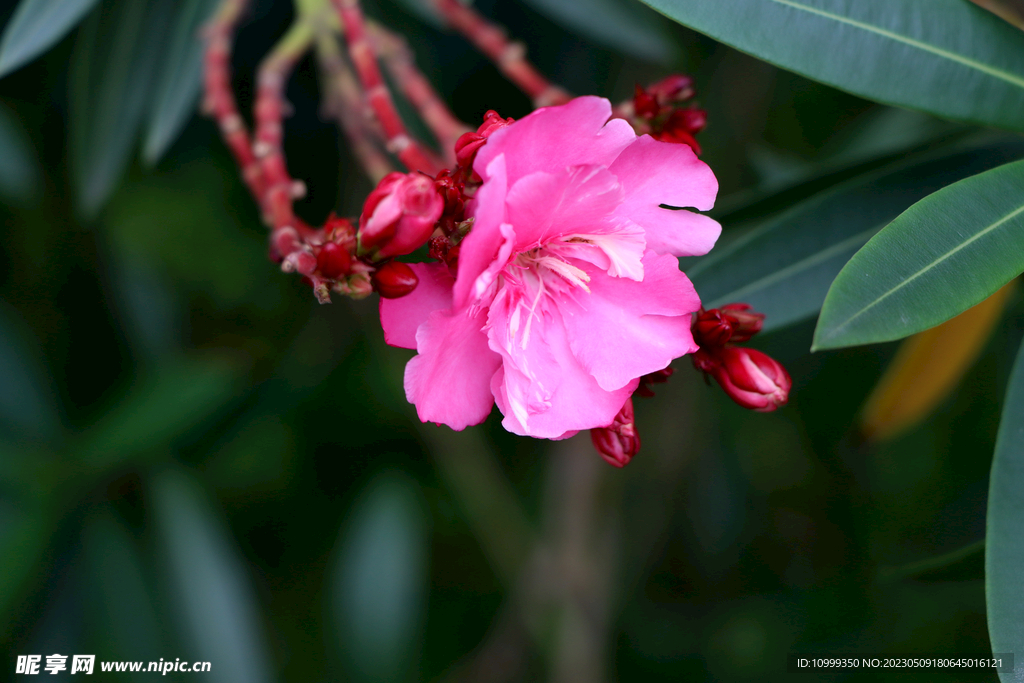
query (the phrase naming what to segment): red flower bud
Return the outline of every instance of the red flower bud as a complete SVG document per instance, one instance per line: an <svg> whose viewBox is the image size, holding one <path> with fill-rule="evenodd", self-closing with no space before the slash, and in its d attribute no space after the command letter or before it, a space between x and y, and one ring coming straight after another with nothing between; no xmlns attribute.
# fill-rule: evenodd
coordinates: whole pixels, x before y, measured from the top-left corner
<svg viewBox="0 0 1024 683"><path fill-rule="evenodd" d="M471 171L475 157L480 148L486 143L487 138L495 132L515 122L513 118L503 119L496 111L490 110L484 116L484 121L476 132L469 132L462 135L455 143L456 160L459 167ZM480 178L473 171L472 176L474 181L479 182Z"/></svg>
<svg viewBox="0 0 1024 683"><path fill-rule="evenodd" d="M699 312L692 326L692 330L695 342L701 347L722 346L732 338L733 328L731 323L720 309L712 309Z"/></svg>
<svg viewBox="0 0 1024 683"><path fill-rule="evenodd" d="M640 441L635 424L632 399L630 398L625 403L610 425L603 428L595 428L590 430L592 442L596 450L609 464L620 468L628 464L640 449Z"/></svg>
<svg viewBox="0 0 1024 683"><path fill-rule="evenodd" d="M766 314L758 313L752 310L750 305L742 303L732 303L721 307L721 315L730 323L732 330L731 342L743 342L748 340L753 336L761 331Z"/></svg>
<svg viewBox="0 0 1024 683"><path fill-rule="evenodd" d="M320 250L317 256L317 268L324 277L332 279L336 279L348 273L351 266L351 256L347 249L334 242L327 242L321 246Z"/></svg>
<svg viewBox="0 0 1024 683"><path fill-rule="evenodd" d="M659 114L661 108L656 98L638 84L636 84L633 102L634 112L637 116L648 119L653 118Z"/></svg>
<svg viewBox="0 0 1024 683"><path fill-rule="evenodd" d="M690 99L695 94L692 77L686 75L674 74L663 79L650 86L646 91L662 105L677 102L681 102Z"/></svg>
<svg viewBox="0 0 1024 683"><path fill-rule="evenodd" d="M741 347L727 346L708 350L702 349L693 355L693 361L696 367L712 374L728 395L737 403L746 408L760 412L771 412L787 403L792 381L784 367L772 358L757 350Z"/></svg>
<svg viewBox="0 0 1024 683"><path fill-rule="evenodd" d="M653 390L650 385L665 383L674 373L673 367L667 367L661 370L641 376L639 384L634 394L646 397L652 397L655 395Z"/></svg>
<svg viewBox="0 0 1024 683"><path fill-rule="evenodd" d="M375 258L379 260L410 253L424 244L430 236L444 208L444 201L431 178L421 174L404 174L396 172L386 175L368 197L359 220L360 251L375 252Z"/></svg>
<svg viewBox="0 0 1024 683"><path fill-rule="evenodd" d="M371 277L373 287L382 297L390 299L403 297L412 292L418 284L418 278L413 270L406 263L397 261L389 261L376 270Z"/></svg>

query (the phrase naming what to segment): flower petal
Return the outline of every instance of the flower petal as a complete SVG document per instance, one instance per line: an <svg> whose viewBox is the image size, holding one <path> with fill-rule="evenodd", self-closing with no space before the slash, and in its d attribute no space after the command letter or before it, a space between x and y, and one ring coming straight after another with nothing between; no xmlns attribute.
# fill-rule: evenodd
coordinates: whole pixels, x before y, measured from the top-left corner
<svg viewBox="0 0 1024 683"><path fill-rule="evenodd" d="M452 303L452 289L454 281L446 265L438 263L408 263L420 281L415 290L406 296L394 299L380 298L379 312L386 343L392 346L416 349L416 331L434 311L451 309Z"/></svg>
<svg viewBox="0 0 1024 683"><path fill-rule="evenodd" d="M434 311L418 330L416 338L419 353L406 365L405 384L407 399L416 406L419 418L424 422L443 423L456 430L483 422L490 412L493 402L490 386L491 377L501 364L501 357L489 349L487 337L482 330L486 315L483 309L466 309L460 312Z"/></svg>
<svg viewBox="0 0 1024 683"><path fill-rule="evenodd" d="M581 266L591 274L589 294L579 293L574 297L561 299L558 303L565 325L573 354L583 368L592 375L602 390L613 391L630 384L635 378L667 367L673 359L698 350L691 333L691 313L699 309L700 300L688 278L680 271L676 257L649 252L643 258L644 278L642 282L608 276L595 270L592 266Z"/></svg>
<svg viewBox="0 0 1024 683"><path fill-rule="evenodd" d="M501 251L502 245L508 240L501 227L506 221L505 199L507 191L504 156L499 154L487 168L490 175L489 180L481 186L469 208L469 213L474 219L472 227L460 245L457 276L453 294L453 302L456 310L464 307L472 300L477 280L489 267L496 267L495 261Z"/></svg>
<svg viewBox="0 0 1024 683"><path fill-rule="evenodd" d="M609 166L622 150L636 139L636 134L626 121L620 119L610 120L611 106L608 100L591 96L575 98L567 104L539 109L489 137L487 143L479 152L474 163L474 169L486 180L490 179L489 163L502 153L507 157L507 177L510 186L526 175L537 171L553 173L574 165L589 164Z"/></svg>
<svg viewBox="0 0 1024 683"><path fill-rule="evenodd" d="M492 378L492 392L505 417L502 424L508 431L527 436L552 439L565 438L572 432L609 425L638 384L638 378L613 391L605 391L573 355L561 315L555 306L537 314L528 343L524 344L522 335L515 334L511 319L515 309L513 298L503 290L491 305L487 326L490 347L502 356L502 376Z"/></svg>
<svg viewBox="0 0 1024 683"><path fill-rule="evenodd" d="M623 191L616 177L602 166L583 165L564 168L553 173L543 172L532 173L518 180L509 188L506 200L508 220L514 227L516 234L515 251L524 252L541 245L556 237L584 233L612 233L622 221L613 219L612 214L623 201Z"/></svg>
<svg viewBox="0 0 1024 683"><path fill-rule="evenodd" d="M622 152L610 167L624 188L625 198L615 214L630 219L645 229L648 248L658 253L685 256L705 254L713 247L721 231L720 225L711 218L687 211L660 208L661 204L677 207L692 207L705 212L713 207L718 188L717 180L707 165L697 159L688 145L660 142L646 135L639 138Z"/></svg>

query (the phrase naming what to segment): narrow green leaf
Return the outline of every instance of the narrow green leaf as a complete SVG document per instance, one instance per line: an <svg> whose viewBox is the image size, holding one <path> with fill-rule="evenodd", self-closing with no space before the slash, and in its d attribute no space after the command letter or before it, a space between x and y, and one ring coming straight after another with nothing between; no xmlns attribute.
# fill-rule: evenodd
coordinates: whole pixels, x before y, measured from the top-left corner
<svg viewBox="0 0 1024 683"><path fill-rule="evenodd" d="M150 114L142 158L149 165L155 164L171 145L195 112L197 101L201 90L203 45L199 33L201 27L210 16L217 3L212 0L185 0L177 9L174 26L160 72L153 107Z"/></svg>
<svg viewBox="0 0 1024 683"><path fill-rule="evenodd" d="M263 683L271 679L265 637L260 628L261 618L254 591L239 553L224 524L217 518L199 485L181 471L166 471L155 477L151 487L154 514L169 581L168 601L178 613L183 630L182 638L194 660L210 661L216 669L216 680L225 683Z"/></svg>
<svg viewBox="0 0 1024 683"><path fill-rule="evenodd" d="M946 118L993 125L1019 131L1024 129L1024 33L965 0L781 0L730 0L727 9L720 0L643 0L648 4L679 22L749 54L805 76L876 101L923 110Z"/></svg>
<svg viewBox="0 0 1024 683"><path fill-rule="evenodd" d="M28 438L46 440L59 434L60 418L50 384L50 379L43 363L34 351L34 344L29 331L15 310L0 302L0 425L4 430L17 436L19 441Z"/></svg>
<svg viewBox="0 0 1024 683"><path fill-rule="evenodd" d="M37 199L41 193L42 175L34 152L24 131L12 112L5 107L0 106L0 196L12 201L24 204Z"/></svg>
<svg viewBox="0 0 1024 683"><path fill-rule="evenodd" d="M150 97L154 65L163 48L164 36L173 0L155 0L149 3L136 0L104 0L98 11L83 26L72 60L70 82L70 128L72 180L81 209L86 216L94 216L107 200L125 171Z"/></svg>
<svg viewBox="0 0 1024 683"><path fill-rule="evenodd" d="M234 364L215 358L169 361L152 375L141 377L126 397L105 414L103 418L85 434L77 453L78 459L92 466L103 467L137 454L166 448L175 437L200 424L222 408L234 396L239 369Z"/></svg>
<svg viewBox="0 0 1024 683"><path fill-rule="evenodd" d="M160 622L154 609L152 593L148 586L142 561L135 543L125 526L107 509L89 519L83 531L84 552L91 575L91 589L87 597L95 602L88 616L95 620L92 625L110 657L122 657L138 660L155 661L162 655L161 645Z"/></svg>
<svg viewBox="0 0 1024 683"><path fill-rule="evenodd" d="M990 638L993 652L1024 652L1024 583L1020 580L1024 563L1024 449L1024 346L1022 346L1013 369L1002 414L990 476L987 517L985 562L987 615ZM1015 675L1000 675L1002 681L1024 681L1024 669L1018 661Z"/></svg>
<svg viewBox="0 0 1024 683"><path fill-rule="evenodd" d="M577 0L525 0L528 5L555 21L584 36L609 47L655 63L670 64L678 58L679 51L657 15L633 0L590 0L584 3Z"/></svg>
<svg viewBox="0 0 1024 683"><path fill-rule="evenodd" d="M0 78L18 68L48 49L74 28L97 2L97 0L22 0L7 25L0 43Z"/></svg>
<svg viewBox="0 0 1024 683"><path fill-rule="evenodd" d="M813 350L897 340L942 323L988 297L1024 269L1024 161L1016 161L957 182L918 201L869 241L844 267L829 289L815 332Z"/></svg>
<svg viewBox="0 0 1024 683"><path fill-rule="evenodd" d="M980 577L984 557L985 541L982 539L938 556L927 558L899 566L881 567L878 573L878 581L887 582L908 579L928 581L964 580L965 576L972 575L972 580Z"/></svg>
<svg viewBox="0 0 1024 683"><path fill-rule="evenodd" d="M372 481L357 502L341 544L341 552L335 577L335 612L340 645L353 678L358 681L387 683L409 680L409 673L414 667L424 617L429 579L427 525L418 487L404 475L390 472Z"/></svg>
<svg viewBox="0 0 1024 683"><path fill-rule="evenodd" d="M765 330L775 329L807 318L818 312L834 279L853 254L886 224L917 201L954 181L1024 156L1024 143L1013 137L1002 142L954 152L933 152L850 179L795 206L792 210L757 227L684 268L708 309L732 302L743 302L766 314Z"/></svg>

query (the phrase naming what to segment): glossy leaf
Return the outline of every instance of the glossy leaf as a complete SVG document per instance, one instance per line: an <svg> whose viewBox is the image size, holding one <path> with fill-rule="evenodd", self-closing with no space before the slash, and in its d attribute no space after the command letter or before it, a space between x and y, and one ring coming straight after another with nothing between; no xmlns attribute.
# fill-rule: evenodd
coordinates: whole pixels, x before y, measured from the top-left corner
<svg viewBox="0 0 1024 683"><path fill-rule="evenodd" d="M202 84L202 61L203 47L199 32L217 4L211 0L184 0L177 9L174 25L159 76L143 149L143 157L147 164L155 164L171 145L195 112Z"/></svg>
<svg viewBox="0 0 1024 683"><path fill-rule="evenodd" d="M2 40L0 40L0 78L18 68L47 50L74 28L96 4L98 0L22 0L5 28Z"/></svg>
<svg viewBox="0 0 1024 683"><path fill-rule="evenodd" d="M850 258L873 235L916 201L955 181L1024 155L1024 142L1009 139L999 143L959 151L919 155L911 160L854 178L802 202L789 211L715 249L705 257L683 266L708 309L732 302L745 302L767 315L765 329L770 330L803 320L819 311L833 280Z"/></svg>
<svg viewBox="0 0 1024 683"><path fill-rule="evenodd" d="M86 216L94 216L110 196L126 169L151 94L154 67L160 54L169 14L173 4L173 0L158 0L148 3L131 0L105 0L96 14L83 26L72 60L70 79L70 128L72 180L81 209Z"/></svg>
<svg viewBox="0 0 1024 683"><path fill-rule="evenodd" d="M930 195L904 212L863 247L840 272L829 290L816 328L812 350L896 340L942 323L988 297L1024 269L1024 161L1017 161L959 181Z"/></svg>
<svg viewBox="0 0 1024 683"><path fill-rule="evenodd" d="M1002 314L1015 283L1011 282L981 303L938 326L917 334L904 342L867 400L861 419L861 431L866 438L875 440L891 438L918 424L949 396L983 350Z"/></svg>
<svg viewBox="0 0 1024 683"><path fill-rule="evenodd" d="M1024 433L1024 347L1022 346L1013 369L1004 405L990 477L986 530L986 554L985 558L987 617L993 653L1024 652L1024 593L1021 581L1021 569L1024 564ZM1022 681L1022 670L1018 662L1015 675L1000 675L1003 681Z"/></svg>
<svg viewBox="0 0 1024 683"><path fill-rule="evenodd" d="M341 552L335 578L335 612L342 651L356 681L386 682L408 680L408 674L414 664L424 618L429 577L427 526L418 487L404 476L393 473L381 476L371 482L353 511L350 523L341 545Z"/></svg>
<svg viewBox="0 0 1024 683"><path fill-rule="evenodd" d="M155 478L151 487L153 505L170 586L169 603L177 610L184 633L182 639L195 654L192 659L214 662L209 679L225 683L262 683L271 679L265 638L260 628L261 619L253 587L228 530L214 513L201 488L185 474L177 471L166 471Z"/></svg>
<svg viewBox="0 0 1024 683"><path fill-rule="evenodd" d="M720 0L643 0L648 4L679 22L749 54L805 76L875 101L923 110L950 119L989 124L1015 130L1024 130L1024 120L1019 113L1024 107L1024 33L982 9L962 0L857 0L730 0L727 11Z"/></svg>
<svg viewBox="0 0 1024 683"><path fill-rule="evenodd" d="M678 49L662 25L658 16L632 0L590 0L586 3L575 0L525 0L528 5L557 22L596 42L646 60L664 64L672 63L678 56Z"/></svg>

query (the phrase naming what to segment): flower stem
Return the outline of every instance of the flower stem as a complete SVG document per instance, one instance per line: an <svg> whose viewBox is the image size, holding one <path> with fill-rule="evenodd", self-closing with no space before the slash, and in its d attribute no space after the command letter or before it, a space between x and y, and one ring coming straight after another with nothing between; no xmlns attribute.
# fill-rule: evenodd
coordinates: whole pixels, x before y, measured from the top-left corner
<svg viewBox="0 0 1024 683"><path fill-rule="evenodd" d="M387 149L398 156L399 160L411 171L423 171L433 176L442 168L440 162L408 133L398 113L378 66L372 44L368 37L365 22L358 0L331 0L339 16L351 59L370 106L384 133Z"/></svg>
<svg viewBox="0 0 1024 683"><path fill-rule="evenodd" d="M530 97L535 107L540 107L563 104L570 99L569 94L543 77L526 59L526 50L522 43L509 41L504 30L486 20L472 8L456 0L433 0L434 5L448 23L462 34L495 63L505 76Z"/></svg>

